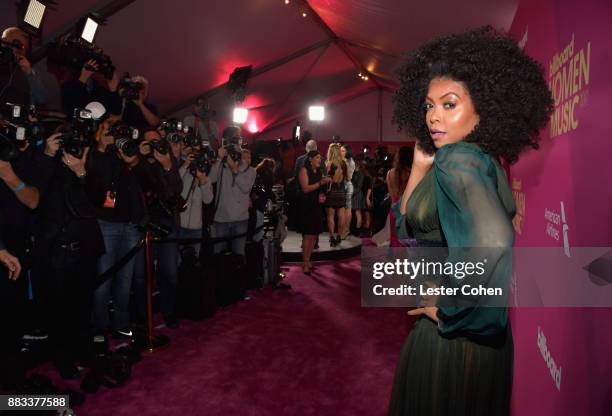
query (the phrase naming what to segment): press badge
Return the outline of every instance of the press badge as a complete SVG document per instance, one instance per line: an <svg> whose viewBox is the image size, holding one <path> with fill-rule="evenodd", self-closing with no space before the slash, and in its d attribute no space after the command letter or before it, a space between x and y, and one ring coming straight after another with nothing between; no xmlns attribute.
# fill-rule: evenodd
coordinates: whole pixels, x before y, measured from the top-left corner
<svg viewBox="0 0 612 416"><path fill-rule="evenodd" d="M116 194L115 193L111 191L107 191L106 196L106 198L103 206L105 207L103 208L111 208L111 209L115 208L116 196Z"/></svg>

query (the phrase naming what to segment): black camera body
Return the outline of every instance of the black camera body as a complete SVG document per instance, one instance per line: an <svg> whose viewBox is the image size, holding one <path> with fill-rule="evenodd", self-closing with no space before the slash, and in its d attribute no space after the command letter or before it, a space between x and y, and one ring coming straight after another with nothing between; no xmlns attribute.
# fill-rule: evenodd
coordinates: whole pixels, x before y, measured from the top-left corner
<svg viewBox="0 0 612 416"><path fill-rule="evenodd" d="M91 144L84 140L79 131L74 129L70 129L70 130L62 134L60 138L60 147L59 149L61 152L69 154L74 157L80 159L83 157L85 149Z"/></svg>
<svg viewBox="0 0 612 416"><path fill-rule="evenodd" d="M167 141L163 139L158 139L150 141L147 142L153 151L154 150L160 153L161 154L168 154L170 149L169 145Z"/></svg>
<svg viewBox="0 0 612 416"><path fill-rule="evenodd" d="M120 97L129 100L137 100L139 97L141 91L143 90L144 86L142 83L133 81L127 73L118 85L118 89Z"/></svg>
<svg viewBox="0 0 612 416"><path fill-rule="evenodd" d="M42 124L36 121L31 121L28 116L36 116L34 105L29 108L15 104L7 103L0 109L0 160L7 161L14 160L18 155L19 149L25 148L27 144L35 144L44 139L44 128Z"/></svg>
<svg viewBox="0 0 612 416"><path fill-rule="evenodd" d="M134 156L138 153L139 147L138 136L139 138L139 130L137 129L122 123L117 123L110 127L108 134L115 139L114 147L110 147L111 151L116 151L121 150L126 156L130 157Z"/></svg>
<svg viewBox="0 0 612 416"><path fill-rule="evenodd" d="M191 175L195 176L198 171L206 174L207 175L209 174L212 167L212 161L208 159L205 154L199 154L190 164L188 169Z"/></svg>
<svg viewBox="0 0 612 416"><path fill-rule="evenodd" d="M183 129L182 140L185 146L188 147L194 147L199 145L200 141L199 137L196 136L193 128L186 125Z"/></svg>
<svg viewBox="0 0 612 416"><path fill-rule="evenodd" d="M170 119L164 120L159 125L158 129L166 133L166 140L171 143L178 143L182 140L181 133L183 126L181 122L174 118Z"/></svg>
<svg viewBox="0 0 612 416"><path fill-rule="evenodd" d="M0 65L5 65L18 62L17 61L17 59L11 47L7 46L6 47L7 43L3 42L0 45Z"/></svg>
<svg viewBox="0 0 612 416"><path fill-rule="evenodd" d="M108 55L105 55L102 49L78 37L70 37L58 42L51 43L48 58L48 63L69 69L75 75L79 74L85 63L91 60L95 60L98 67L97 72L101 74L108 80L112 79L115 69L111 59Z"/></svg>

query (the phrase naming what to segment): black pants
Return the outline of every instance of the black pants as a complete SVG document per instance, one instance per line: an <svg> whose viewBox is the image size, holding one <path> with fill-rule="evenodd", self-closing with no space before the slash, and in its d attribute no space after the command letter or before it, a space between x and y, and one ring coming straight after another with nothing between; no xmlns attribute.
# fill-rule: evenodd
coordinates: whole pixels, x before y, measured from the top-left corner
<svg viewBox="0 0 612 416"><path fill-rule="evenodd" d="M55 361L60 363L75 360L84 357L90 344L93 290L92 284L96 275L97 258L81 254L77 251L73 252L67 251L60 262L55 261L53 265L46 262L41 263L39 271L44 290L44 308L52 356Z"/></svg>
<svg viewBox="0 0 612 416"><path fill-rule="evenodd" d="M0 330L2 340L0 343L0 384L10 387L16 386L22 382L24 377L24 367L19 357L20 339L23 333L22 319L25 300L21 298L23 294L21 288L22 282L9 280L6 268L0 264ZM23 272L19 279L24 279Z"/></svg>

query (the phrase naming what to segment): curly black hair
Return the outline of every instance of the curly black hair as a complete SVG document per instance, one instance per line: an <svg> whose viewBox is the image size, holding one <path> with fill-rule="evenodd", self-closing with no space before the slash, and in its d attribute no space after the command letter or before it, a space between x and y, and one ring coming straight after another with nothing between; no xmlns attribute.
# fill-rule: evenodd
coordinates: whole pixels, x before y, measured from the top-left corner
<svg viewBox="0 0 612 416"><path fill-rule="evenodd" d="M504 159L509 163L516 162L521 151L527 146L538 149L539 132L546 124L554 107L552 95L544 78L542 66L523 52L512 39L488 26L465 32L434 39L408 55L407 60L399 70L400 87L393 96L394 110L393 119L400 129L415 138L427 153L432 154L436 151L426 123L424 104L430 81L435 78L447 78L463 83L467 89L480 120L479 124L464 140L478 145L486 152L499 159Z"/></svg>

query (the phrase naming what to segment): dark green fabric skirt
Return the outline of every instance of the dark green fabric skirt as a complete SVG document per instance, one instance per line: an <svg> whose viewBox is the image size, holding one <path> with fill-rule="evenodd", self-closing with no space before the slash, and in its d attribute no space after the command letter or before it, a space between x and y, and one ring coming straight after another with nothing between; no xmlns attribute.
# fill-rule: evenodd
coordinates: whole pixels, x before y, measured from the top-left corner
<svg viewBox="0 0 612 416"><path fill-rule="evenodd" d="M406 339L398 361L389 409L389 416L434 416L451 415L455 416L508 415L509 411L512 383L513 345L510 324L504 333L490 337L467 337L463 336L447 337L440 334L435 323L426 317L421 317L416 322Z"/></svg>

